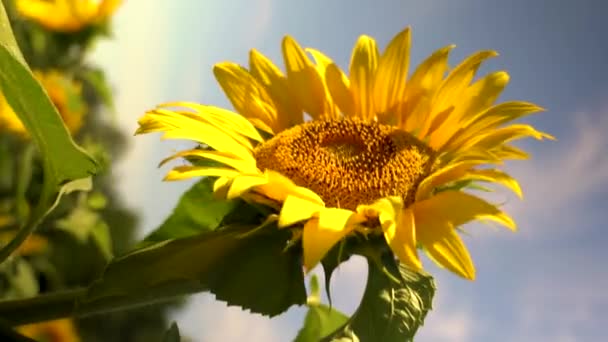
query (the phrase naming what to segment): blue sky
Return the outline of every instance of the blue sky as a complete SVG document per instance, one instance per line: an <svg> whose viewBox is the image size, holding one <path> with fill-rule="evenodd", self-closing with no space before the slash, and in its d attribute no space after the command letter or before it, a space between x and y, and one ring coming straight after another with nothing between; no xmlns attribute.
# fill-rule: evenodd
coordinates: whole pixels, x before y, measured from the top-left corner
<svg viewBox="0 0 608 342"><path fill-rule="evenodd" d="M557 136L558 142L527 141L521 144L533 154L532 161L508 163L508 171L520 179L526 196L523 203L505 193L500 196L520 225L518 234L472 225L466 240L479 272L476 282L466 282L427 263L437 280L439 289L434 308L416 341L603 341L604 326L608 321L608 270L603 261L608 259L606 227L608 190L608 50L604 34L608 3L601 0L510 0L393 0L380 2L364 1L281 1L275 0L207 1L189 0L162 2L128 0L115 19L115 40L99 43L93 59L105 67L116 92L120 126L130 135L136 127L136 119L147 109L165 101L188 100L230 107L210 73L213 63L228 60L246 64L249 49L257 48L281 65L280 42L283 35L290 34L303 45L319 48L345 68L353 45L360 33L374 36L382 47L407 24L413 28L412 62L416 64L435 49L453 43L458 45L451 57L451 65L478 49L496 49L501 55L490 61L481 71L508 70L512 79L501 100L524 99L546 106L548 111L527 121ZM156 169L157 162L172 151L189 145L182 143L160 142L155 136L132 138L130 149L115 171L126 202L142 214L142 235L169 214L177 199L192 182L170 183L160 182L167 169ZM197 341L286 341L295 335L305 312L297 308L273 320L251 315L213 300L208 294L195 295L185 311L174 313L182 331ZM332 284L337 307L350 312L358 305L366 274L361 260L354 260L340 270Z"/></svg>

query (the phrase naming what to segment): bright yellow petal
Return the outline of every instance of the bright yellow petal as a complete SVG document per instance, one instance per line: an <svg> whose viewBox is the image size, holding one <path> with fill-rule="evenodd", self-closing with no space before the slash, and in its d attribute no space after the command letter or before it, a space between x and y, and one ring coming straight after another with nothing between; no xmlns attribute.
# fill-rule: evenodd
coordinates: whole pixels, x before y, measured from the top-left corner
<svg viewBox="0 0 608 342"><path fill-rule="evenodd" d="M212 176L223 177L235 177L241 174L240 172L232 169L222 168L203 167L191 166L178 166L169 171L164 180L170 181L181 180L196 177Z"/></svg>
<svg viewBox="0 0 608 342"><path fill-rule="evenodd" d="M517 124L494 130L482 135L471 141L464 144L460 149L478 148L481 149L490 150L498 147L503 144L514 140L528 137L532 137L538 140L547 139L555 140L555 138L548 134L536 130L531 125Z"/></svg>
<svg viewBox="0 0 608 342"><path fill-rule="evenodd" d="M405 95L405 100L411 104L408 108L414 107L412 103L414 99L420 99L415 102L425 99L430 103L430 98L436 91L442 80L445 73L448 68L448 60L449 52L456 46L450 45L436 51L417 67L409 81ZM420 106L420 110L409 110L402 114L400 127L409 132L420 131L424 124L428 112L425 106Z"/></svg>
<svg viewBox="0 0 608 342"><path fill-rule="evenodd" d="M262 174L252 175L240 175L234 178L231 183L228 191L226 195L226 199L233 199L239 197L244 193L248 191L257 186L268 183L268 179Z"/></svg>
<svg viewBox="0 0 608 342"><path fill-rule="evenodd" d="M506 173L500 170L494 169L483 169L481 170L470 170L464 178L466 179L477 180L488 182L496 183L504 186L513 191L519 198L523 198L522 190L517 180L512 177Z"/></svg>
<svg viewBox="0 0 608 342"><path fill-rule="evenodd" d="M336 64L330 64L326 70L325 79L330 95L338 107L345 117L353 117L355 114L355 105L353 95L350 89L350 81L342 71Z"/></svg>
<svg viewBox="0 0 608 342"><path fill-rule="evenodd" d="M254 158L243 160L229 153L214 151L209 151L198 149L194 149L190 150L181 151L161 161L159 166L161 166L172 160L178 158L193 157L211 160L227 165L243 173L248 173L252 174L258 172Z"/></svg>
<svg viewBox="0 0 608 342"><path fill-rule="evenodd" d="M289 87L296 98L300 106L314 119L321 117L325 113L326 103L325 90L324 83L314 66L298 43L293 38L286 36L283 41L282 48L286 68Z"/></svg>
<svg viewBox="0 0 608 342"><path fill-rule="evenodd" d="M308 219L318 214L325 207L316 202L311 202L310 200L293 195L288 195L283 203L280 214L278 225L280 229Z"/></svg>
<svg viewBox="0 0 608 342"><path fill-rule="evenodd" d="M267 184L256 187L256 191L265 196L279 202L284 202L288 195L292 195L307 199L312 202L317 203L324 207L324 203L318 195L311 190L306 188L297 186L292 180L272 170L267 169L263 172L269 180Z"/></svg>
<svg viewBox="0 0 608 342"><path fill-rule="evenodd" d="M429 146L436 150L441 150L445 143L456 134L468 119L490 107L506 86L509 80L508 74L502 70L498 72L492 73L478 81L465 90L461 100L455 105L454 111L450 113L450 117L446 120L430 135Z"/></svg>
<svg viewBox="0 0 608 342"><path fill-rule="evenodd" d="M262 85L244 68L235 63L227 62L215 64L213 71L216 79L231 102L237 112L248 118L255 118L262 121L268 127L272 128L274 133L284 129L279 121L276 109L272 101Z"/></svg>
<svg viewBox="0 0 608 342"><path fill-rule="evenodd" d="M355 116L366 120L370 120L375 116L374 109L373 96L374 78L378 62L378 58L379 52L375 40L367 35L362 35L358 40L353 50L350 63L350 88L352 92L355 106Z"/></svg>
<svg viewBox="0 0 608 342"><path fill-rule="evenodd" d="M394 116L398 104L405 101L406 81L408 75L409 61L409 55L411 43L411 34L409 26L393 38L379 60L374 82L374 100L375 112L379 117L385 115Z"/></svg>
<svg viewBox="0 0 608 342"><path fill-rule="evenodd" d="M355 228L356 224L362 222L362 217L349 210L337 208L327 208L320 212L319 217L310 220L304 225L302 240L304 260L304 266L307 272L313 269L322 259L335 244L347 235Z"/></svg>
<svg viewBox="0 0 608 342"><path fill-rule="evenodd" d="M124 1L122 0L103 0L99 6L98 15L99 18L102 19L106 18L112 15L122 3Z"/></svg>
<svg viewBox="0 0 608 342"><path fill-rule="evenodd" d="M317 72L318 72L322 80L325 80L325 76L327 71L327 68L331 65L335 65L333 61L327 56L321 52L315 49L307 48L306 52L310 53L314 60L315 60ZM324 86L326 97L325 118L336 119L340 117L338 109L334 103L326 81L324 81Z"/></svg>
<svg viewBox="0 0 608 342"><path fill-rule="evenodd" d="M446 221L435 220L431 222L427 222L419 228L419 234L418 239L431 259L437 264L449 270L466 279L475 280L475 268L468 251L452 225ZM418 222L416 224L418 228Z"/></svg>
<svg viewBox="0 0 608 342"><path fill-rule="evenodd" d="M413 203L413 207L417 230L419 235L423 228L426 224L430 224L436 221L448 221L453 227L457 227L474 220L489 220L499 223L512 230L517 229L514 221L505 213L501 211L495 206L478 197L459 191L446 191L436 194L428 199Z"/></svg>
<svg viewBox="0 0 608 342"><path fill-rule="evenodd" d="M472 117L446 145L444 148L447 150L453 150L459 148L465 143L484 133L510 121L515 120L530 114L543 111L544 109L534 104L520 101L512 101L499 104L479 113Z"/></svg>
<svg viewBox="0 0 608 342"><path fill-rule="evenodd" d="M275 103L279 113L278 118L282 125L281 130L283 130L303 122L303 115L302 110L295 101L289 89L287 79L276 65L269 59L258 51L254 49L250 51L249 65L251 75L256 78L259 82L265 86L268 93Z"/></svg>
<svg viewBox="0 0 608 342"><path fill-rule="evenodd" d="M416 194L416 200L420 201L430 197L434 189L437 187L456 180L460 179L465 176L470 169L478 165L487 163L487 160L483 159L474 159L455 163L453 163L434 172L423 180L418 187Z"/></svg>

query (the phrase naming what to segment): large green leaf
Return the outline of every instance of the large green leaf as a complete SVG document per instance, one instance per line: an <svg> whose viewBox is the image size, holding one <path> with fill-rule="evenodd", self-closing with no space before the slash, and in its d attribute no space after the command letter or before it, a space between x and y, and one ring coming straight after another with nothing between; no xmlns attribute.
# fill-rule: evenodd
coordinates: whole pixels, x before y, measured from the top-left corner
<svg viewBox="0 0 608 342"><path fill-rule="evenodd" d="M7 100L28 131L39 150L45 172L43 190L38 203L25 226L16 239L0 251L0 261L4 260L28 235L57 202L63 186L76 180L90 177L97 169L97 164L91 157L74 143L59 114L42 87L34 78L20 53L12 33L3 5L0 2L0 90Z"/></svg>
<svg viewBox="0 0 608 342"><path fill-rule="evenodd" d="M126 303L132 304L149 302L155 299L168 299L173 296L202 291L210 291L218 299L264 315L274 316L281 313L293 304L304 304L306 297L300 258L296 250L284 250L287 241L290 236L289 232L276 229L276 225L259 230L254 234L243 235L256 226L243 226L219 229L215 231L184 238L166 241L139 250L111 262L100 279L91 286L80 307L81 313L100 311L100 307L122 306Z"/></svg>
<svg viewBox="0 0 608 342"><path fill-rule="evenodd" d="M435 290L434 279L429 275L412 271L401 264L397 265L392 254L386 254L381 263L376 260L368 259L368 279L364 295L359 307L348 323L336 333L327 340L353 340L357 339L362 342L373 342L377 341L390 342L412 341L418 329L423 323L426 316L432 305L432 300ZM391 276L387 276L387 271Z"/></svg>
<svg viewBox="0 0 608 342"><path fill-rule="evenodd" d="M222 223L232 223L233 219L231 213L238 214L237 218L239 223L247 223L256 224L257 214L254 209L241 200L224 200L213 197L213 178L203 178L183 194L173 212L165 221L162 225L152 232L145 240L143 245L148 245L149 243L190 236L215 230Z"/></svg>

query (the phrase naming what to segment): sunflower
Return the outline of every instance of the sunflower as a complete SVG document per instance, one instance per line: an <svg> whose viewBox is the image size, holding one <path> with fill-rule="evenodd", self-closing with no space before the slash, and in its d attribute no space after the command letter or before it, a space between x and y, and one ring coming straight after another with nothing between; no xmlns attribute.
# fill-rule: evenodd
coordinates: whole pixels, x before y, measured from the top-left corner
<svg viewBox="0 0 608 342"><path fill-rule="evenodd" d="M52 321L30 324L21 326L16 329L18 332L37 341L46 342L79 342L80 340L75 327L71 319L61 319Z"/></svg>
<svg viewBox="0 0 608 342"><path fill-rule="evenodd" d="M112 15L117 8L121 4L122 0L17 0L16 5L18 13L24 17L35 21L49 30L68 33L78 31L88 26L102 22Z"/></svg>
<svg viewBox="0 0 608 342"><path fill-rule="evenodd" d="M483 61L498 54L493 51L477 52L449 71L447 61L451 46L440 49L422 62L408 79L411 34L409 27L395 36L381 55L372 37L360 36L353 50L348 75L320 51L303 48L289 35L281 42L286 74L256 50L251 50L248 69L231 62L218 63L214 68L215 77L238 113L213 106L183 102L163 104L145 114L136 133L164 132L164 138L195 140L203 147L179 152L161 163L180 157L214 161L215 165L197 163L175 167L165 176L168 181L204 176L218 177L214 184L214 194L229 199L239 197L273 206L278 210L278 228L303 227L301 238L305 270L311 270L335 244L351 234L381 235L401 263L419 271L422 267L418 252L420 247L438 264L467 279L475 279L475 269L469 254L458 234L459 226L475 220L492 221L515 231L515 222L498 207L464 190L480 181L504 185L521 197L521 190L516 180L497 168L506 159L527 159L526 152L508 143L524 137L553 138L529 125L505 123L543 109L533 104L519 101L493 104L510 79L506 71L493 72L473 82L474 76Z"/></svg>
<svg viewBox="0 0 608 342"><path fill-rule="evenodd" d="M86 105L81 96L81 91L82 85L78 82L65 76L57 70L43 71L33 71L34 76L41 84L58 110L66 126L71 134L76 134L82 126L84 116L86 112ZM23 136L27 136L26 129L16 114L9 105L4 96L0 95L0 131L4 130L13 132Z"/></svg>

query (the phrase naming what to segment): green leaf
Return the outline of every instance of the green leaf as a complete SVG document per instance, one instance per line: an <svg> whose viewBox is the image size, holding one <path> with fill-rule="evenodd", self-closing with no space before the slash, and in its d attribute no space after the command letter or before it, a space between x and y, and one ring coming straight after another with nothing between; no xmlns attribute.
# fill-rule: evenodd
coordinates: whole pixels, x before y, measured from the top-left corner
<svg viewBox="0 0 608 342"><path fill-rule="evenodd" d="M335 309L323 304L311 305L305 318L304 325L293 342L316 342L320 341L325 337L329 335L348 321L348 316Z"/></svg>
<svg viewBox="0 0 608 342"><path fill-rule="evenodd" d="M236 208L239 201L232 201L217 199L213 197L213 180L210 178L204 178L183 194L173 212L160 227L153 231L144 241L147 242L157 242L177 238L185 237L215 230L229 213Z"/></svg>
<svg viewBox="0 0 608 342"><path fill-rule="evenodd" d="M180 342L181 340L178 327L176 323L174 321L166 332L163 338L162 342Z"/></svg>
<svg viewBox="0 0 608 342"><path fill-rule="evenodd" d="M100 279L91 286L79 309L86 311L97 311L99 307L116 306L148 302L152 300L170 299L174 296L203 291L210 291L218 299L264 315L274 316L281 313L294 304L304 304L306 297L300 257L295 249L283 251L290 236L289 232L277 229L275 224L252 234L244 235L256 226L242 226L223 229L183 238L161 242L126 255L111 262Z"/></svg>
<svg viewBox="0 0 608 342"><path fill-rule="evenodd" d="M346 326L338 330L331 338L347 338L350 330L362 342L370 342L377 341L394 342L412 341L418 329L423 323L426 315L432 306L432 300L435 290L433 278L429 275L412 271L400 264L398 266L392 254L387 252L380 265L377 261L368 258L368 279L364 295L361 304ZM398 284L387 275L386 271L390 272L393 277L399 279Z"/></svg>
<svg viewBox="0 0 608 342"><path fill-rule="evenodd" d="M32 137L40 152L44 171L44 181L42 193L36 208L32 212L28 221L24 227L11 242L0 251L0 262L7 258L34 229L41 220L56 204L61 194L61 188L72 181L90 177L97 169L96 162L85 152L74 143L59 114L42 87L34 78L19 50L11 31L9 22L2 4L0 4L0 88L3 94Z"/></svg>

